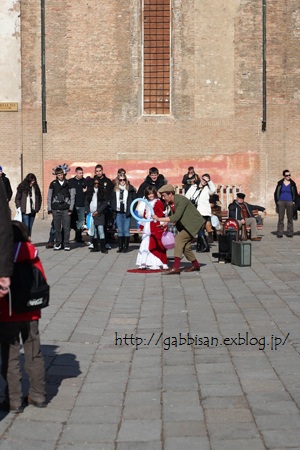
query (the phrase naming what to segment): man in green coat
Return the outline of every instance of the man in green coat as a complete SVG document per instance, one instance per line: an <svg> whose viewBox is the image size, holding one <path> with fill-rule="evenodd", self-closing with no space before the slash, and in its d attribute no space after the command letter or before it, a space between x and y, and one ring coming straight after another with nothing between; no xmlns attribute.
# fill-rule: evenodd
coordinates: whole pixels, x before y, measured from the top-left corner
<svg viewBox="0 0 300 450"><path fill-rule="evenodd" d="M167 217L160 218L155 215L152 216L154 220L157 220L161 222L170 222L177 225L175 226L179 232L175 238L174 261L173 267L165 271L164 274L168 275L175 274L180 274L180 262L183 254L188 261L192 262L192 265L183 271L186 272L200 271L200 266L191 248L191 243L205 223L204 219L191 202L185 197L181 195L175 194L175 190L173 186L168 184L161 187L158 191L160 193L163 200L170 204L174 203L175 213Z"/></svg>

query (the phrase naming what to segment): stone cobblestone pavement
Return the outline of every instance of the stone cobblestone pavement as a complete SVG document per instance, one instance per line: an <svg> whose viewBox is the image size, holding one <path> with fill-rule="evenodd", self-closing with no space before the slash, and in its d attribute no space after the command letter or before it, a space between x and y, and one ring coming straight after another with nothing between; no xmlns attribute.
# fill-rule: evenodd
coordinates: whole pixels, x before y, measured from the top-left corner
<svg viewBox="0 0 300 450"><path fill-rule="evenodd" d="M88 450L271 450L300 449L300 257L300 231L292 238L277 239L273 233L276 228L276 218L266 218L262 242L252 242L252 267L241 267L219 263L209 254L200 255L201 272L169 276L127 273L127 268L134 268L137 245L132 243L128 254L118 254L115 247L108 254L90 253L87 247L73 247L70 252L46 250L45 245L49 229L49 221L35 221L32 240L38 247L51 287L51 306L44 310L40 325L42 346L47 372L47 408L40 410L29 405L21 415L5 414L0 415L1 449ZM29 382L24 378L24 394ZM296 232L300 226L295 222Z"/></svg>

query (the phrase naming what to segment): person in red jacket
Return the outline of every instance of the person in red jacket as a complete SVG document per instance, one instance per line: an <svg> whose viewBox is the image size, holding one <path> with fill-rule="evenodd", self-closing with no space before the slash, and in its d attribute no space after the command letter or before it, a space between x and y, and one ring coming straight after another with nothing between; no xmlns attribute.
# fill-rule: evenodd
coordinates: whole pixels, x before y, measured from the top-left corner
<svg viewBox="0 0 300 450"><path fill-rule="evenodd" d="M145 222L139 227L143 232L142 241L138 253L136 264L141 269L159 270L160 269L168 269L168 262L165 247L162 245L161 240L164 229L158 221L156 222L153 221L149 222ZM156 188L151 186L147 186L144 192L145 197L153 207L154 213L163 217L165 205L158 197ZM151 218L151 212L147 205L143 214L144 218Z"/></svg>
<svg viewBox="0 0 300 450"><path fill-rule="evenodd" d="M23 313L17 313L10 309L9 294L0 301L0 331L1 353L2 358L1 373L7 384L5 393L6 397L5 401L0 405L0 409L18 413L22 413L26 404L41 408L46 406L45 399L45 370L43 357L41 351L39 332L39 320L41 316L41 311L37 310ZM26 226L22 223L17 221L12 221L14 240L14 262L18 262L29 261L39 269L46 280L44 271L35 246L29 242L28 234ZM19 359L20 343L20 337L21 335L25 357L25 369L29 376L30 385L28 398L23 399L21 381L20 363Z"/></svg>

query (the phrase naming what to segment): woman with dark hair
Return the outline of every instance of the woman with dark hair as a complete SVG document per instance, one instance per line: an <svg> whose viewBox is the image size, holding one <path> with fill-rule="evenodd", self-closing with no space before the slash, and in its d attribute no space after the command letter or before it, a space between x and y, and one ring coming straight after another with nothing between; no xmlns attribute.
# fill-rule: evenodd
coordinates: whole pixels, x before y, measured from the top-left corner
<svg viewBox="0 0 300 450"><path fill-rule="evenodd" d="M161 240L164 230L159 221L156 222L153 221L149 222L145 222L139 227L143 232L141 244L138 253L136 264L141 269L159 270L160 269L168 269L168 264L165 247L162 245ZM161 217L164 213L165 205L158 197L157 191L155 187L149 186L145 188L144 195L153 208L154 214ZM150 209L147 205L143 212L143 217L148 219L151 218L151 213Z"/></svg>
<svg viewBox="0 0 300 450"><path fill-rule="evenodd" d="M105 233L104 229L105 223L105 211L108 205L108 193L106 189L101 185L99 180L96 176L93 180L93 186L90 186L87 192L86 201L86 212L88 213L92 212L92 216L94 228L94 233L92 243L89 248L94 252L99 252L101 249L101 252L107 254L108 252L106 248Z"/></svg>
<svg viewBox="0 0 300 450"><path fill-rule="evenodd" d="M297 187L295 182L291 178L291 172L287 169L282 172L283 178L278 181L274 194L274 198L276 206L276 211L278 214L277 235L278 239L283 237L284 227L284 218L286 213L287 219L287 230L286 237L293 238L294 229L293 224L293 218L294 208L296 204L297 200Z"/></svg>
<svg viewBox="0 0 300 450"><path fill-rule="evenodd" d="M136 192L134 187L130 184L125 174L121 172L115 180L115 186L110 199L110 205L112 210L116 216L116 220L118 231L118 241L119 249L116 251L119 253L125 253L128 251L130 236L130 223L131 221L130 206L136 196Z"/></svg>
<svg viewBox="0 0 300 450"><path fill-rule="evenodd" d="M27 226L28 230L29 238L32 232L32 227L35 219L36 213L40 210L42 203L42 198L40 189L38 185L36 177L33 173L29 173L25 178L19 185L17 189L15 200L16 207L21 209L22 217L22 222Z"/></svg>

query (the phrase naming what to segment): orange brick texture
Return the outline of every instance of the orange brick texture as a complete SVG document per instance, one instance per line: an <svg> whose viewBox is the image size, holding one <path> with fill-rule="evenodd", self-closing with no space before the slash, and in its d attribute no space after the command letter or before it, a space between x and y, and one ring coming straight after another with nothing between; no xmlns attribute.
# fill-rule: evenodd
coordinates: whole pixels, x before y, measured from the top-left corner
<svg viewBox="0 0 300 450"><path fill-rule="evenodd" d="M149 167L156 165L172 183L179 183L189 164L194 165L198 173L209 172L216 184L241 184L249 202L265 205L270 213L274 213L273 192L283 169L289 168L300 189L300 88L299 62L300 58L300 9L298 0L275 0L267 3L267 132L262 134L262 0L244 1L172 0L171 29L172 51L171 78L171 114L163 116L146 116L142 114L143 74L141 11L142 2L130 0L78 0L74 1L50 0L46 1L47 134L42 134L41 114L40 3L35 0L26 0L21 3L22 24L22 110L14 115L0 115L0 124L4 137L0 145L1 155L7 151L7 141L11 142L11 155L3 157L18 173L20 166L19 155L23 153L23 172L35 171L46 192L51 176L51 168L57 163L69 163L72 167L81 164L90 172L96 163L102 163L107 175L114 177L118 167L125 167L135 185L143 179Z"/></svg>

